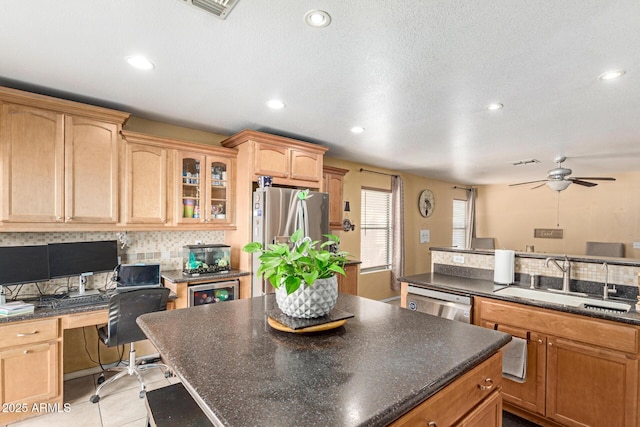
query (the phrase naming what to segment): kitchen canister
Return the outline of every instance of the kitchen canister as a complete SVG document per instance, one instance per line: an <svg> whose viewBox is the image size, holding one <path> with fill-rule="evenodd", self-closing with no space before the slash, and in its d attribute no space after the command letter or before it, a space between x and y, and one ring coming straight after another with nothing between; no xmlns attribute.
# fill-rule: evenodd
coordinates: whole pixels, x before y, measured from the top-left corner
<svg viewBox="0 0 640 427"><path fill-rule="evenodd" d="M511 250L495 250L494 279L494 283L501 284L514 284L515 268L515 251Z"/></svg>

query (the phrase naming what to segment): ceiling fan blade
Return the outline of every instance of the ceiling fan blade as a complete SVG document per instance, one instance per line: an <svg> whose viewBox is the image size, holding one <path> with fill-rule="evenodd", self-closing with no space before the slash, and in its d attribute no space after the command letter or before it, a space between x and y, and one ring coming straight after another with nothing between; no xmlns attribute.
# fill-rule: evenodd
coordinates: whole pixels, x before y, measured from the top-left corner
<svg viewBox="0 0 640 427"><path fill-rule="evenodd" d="M616 181L616 179L611 177L574 177L570 179L579 180L593 180L612 181Z"/></svg>
<svg viewBox="0 0 640 427"><path fill-rule="evenodd" d="M545 183L540 184L531 188L531 190L536 189L542 187L546 185L546 181Z"/></svg>
<svg viewBox="0 0 640 427"><path fill-rule="evenodd" d="M526 182L517 183L515 184L511 184L508 186L516 186L529 184L541 182L546 182L547 180L545 179L543 180L538 180Z"/></svg>
<svg viewBox="0 0 640 427"><path fill-rule="evenodd" d="M570 178L567 180L569 180L576 184L584 186L589 187L597 186L599 184L581 180L577 178Z"/></svg>

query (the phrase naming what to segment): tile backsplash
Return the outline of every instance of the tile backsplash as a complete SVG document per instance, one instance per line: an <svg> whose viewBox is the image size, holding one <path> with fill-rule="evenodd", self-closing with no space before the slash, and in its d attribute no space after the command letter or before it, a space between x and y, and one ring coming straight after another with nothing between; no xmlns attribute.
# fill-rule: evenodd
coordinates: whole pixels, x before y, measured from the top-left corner
<svg viewBox="0 0 640 427"><path fill-rule="evenodd" d="M199 243L208 244L224 243L225 237L224 231L137 231L135 232L61 232L27 233L14 232L10 233L0 233L0 246L41 245L52 243L59 243L106 240L119 240L118 253L122 263L144 262L149 263L160 263L162 270L170 270L181 269L182 261L182 246ZM37 285L33 284L19 285L8 288L8 299L14 297L18 291L18 299L45 293L64 292L68 286L75 288L78 284L78 277L55 279ZM102 288L109 283L111 273L102 273L87 277L87 289L93 289Z"/></svg>
<svg viewBox="0 0 640 427"><path fill-rule="evenodd" d="M432 270L434 264L441 264L465 267L470 267L490 270L494 270L494 259L493 255L439 251L431 251ZM526 274L562 278L562 273L555 268L545 266L545 259L537 258L525 258L515 257L515 272ZM599 282L604 282L603 262L571 262L571 278L576 280ZM640 271L640 267L620 265L609 265L609 283L634 287L638 285L638 275ZM464 255L464 264L456 263L453 256Z"/></svg>

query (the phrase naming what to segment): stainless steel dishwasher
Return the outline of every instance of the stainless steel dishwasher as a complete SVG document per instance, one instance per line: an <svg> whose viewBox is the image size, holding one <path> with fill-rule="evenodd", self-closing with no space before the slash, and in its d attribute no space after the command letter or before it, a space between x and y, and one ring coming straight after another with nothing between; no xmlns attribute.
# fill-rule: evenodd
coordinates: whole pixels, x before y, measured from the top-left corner
<svg viewBox="0 0 640 427"><path fill-rule="evenodd" d="M407 308L414 311L422 312L436 316L466 323L471 323L472 299L470 297L408 285L407 290Z"/></svg>

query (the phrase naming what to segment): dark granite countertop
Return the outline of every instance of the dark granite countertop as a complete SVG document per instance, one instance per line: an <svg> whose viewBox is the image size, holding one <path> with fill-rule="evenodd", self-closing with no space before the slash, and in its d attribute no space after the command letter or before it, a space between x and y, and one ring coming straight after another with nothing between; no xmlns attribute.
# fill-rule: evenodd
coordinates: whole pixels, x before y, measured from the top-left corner
<svg viewBox="0 0 640 427"><path fill-rule="evenodd" d="M341 293L336 308L356 315L342 327L314 335L292 334L275 330L268 325L265 312L276 307L273 295L143 315L138 320L140 326L212 421L221 426L379 426L386 425L434 394L447 384L489 357L510 341L510 336L499 332L403 309L393 305Z"/></svg>
<svg viewBox="0 0 640 427"><path fill-rule="evenodd" d="M36 308L33 313L20 316L16 316L6 317L0 316L0 325L2 324L20 321L24 321L33 320L56 317L68 315L85 313L102 310L107 310L109 305L108 302L101 303L83 306L62 308L58 309L48 308ZM169 300L173 300L177 299L177 295L171 291L168 298ZM32 302L27 300L24 302Z"/></svg>
<svg viewBox="0 0 640 427"><path fill-rule="evenodd" d="M402 277L400 281L427 288L437 290L442 290L461 295L486 297L549 309L591 317L631 324L640 326L640 315L635 308L635 301L610 298L611 301L624 302L633 305L630 312L621 314L597 311L559 304L497 294L493 292L506 286L498 285L489 280L476 279L435 273L424 273L417 275ZM596 295L589 298L598 298Z"/></svg>
<svg viewBox="0 0 640 427"><path fill-rule="evenodd" d="M232 269L227 273L219 273L201 274L197 276L187 275L182 272L182 270L175 270L161 271L161 277L174 283L182 283L206 280L221 280L241 277L250 275L252 273L236 269Z"/></svg>

